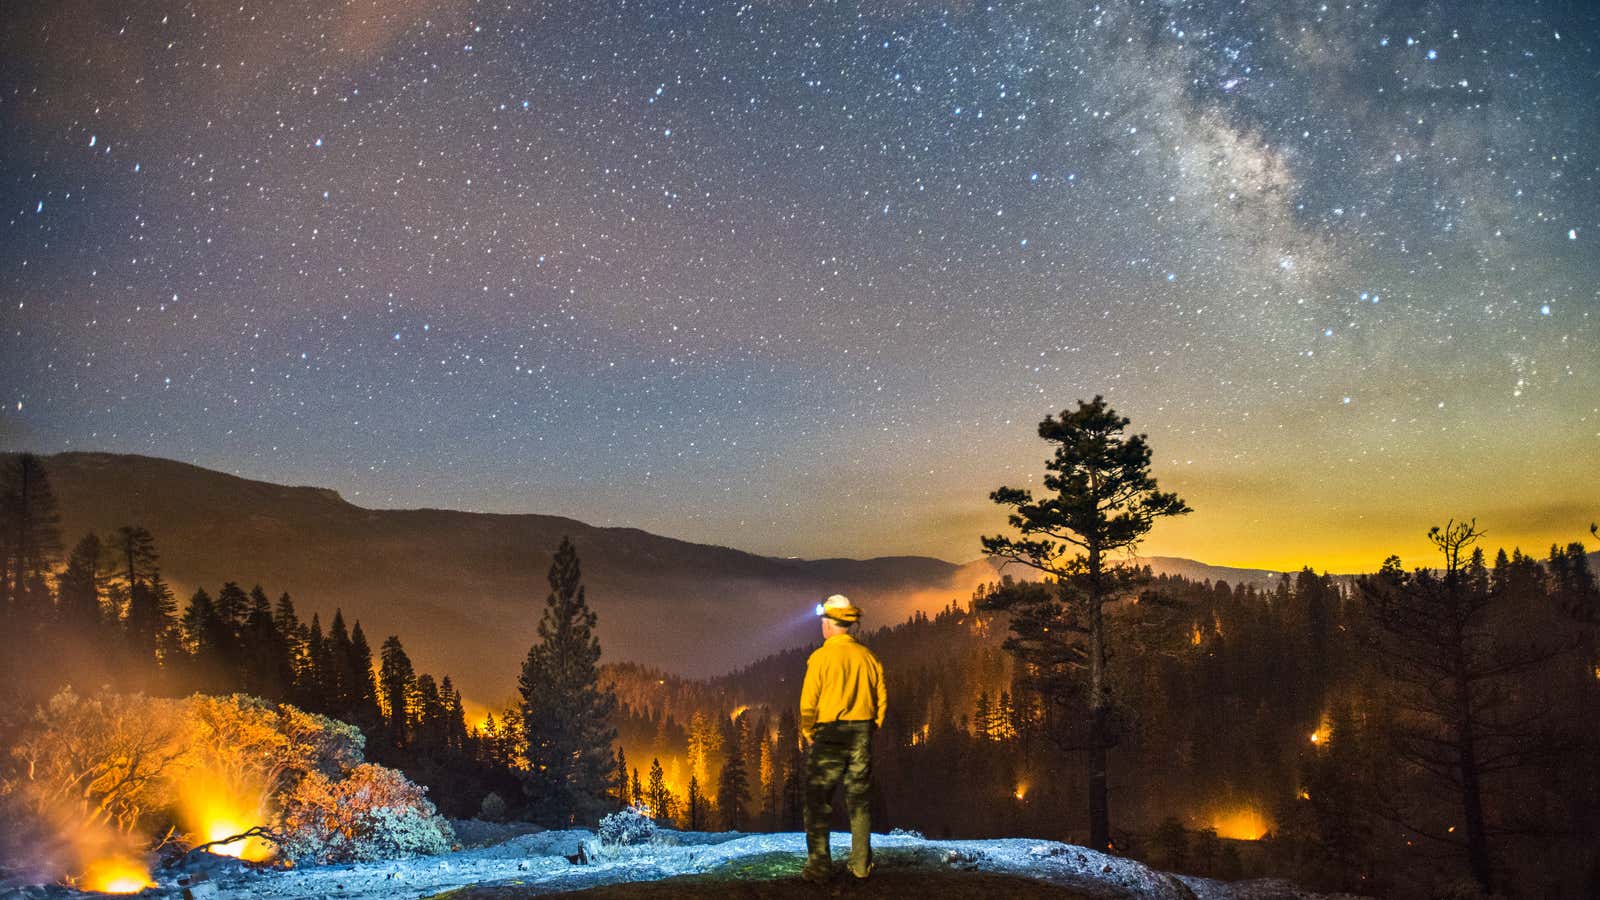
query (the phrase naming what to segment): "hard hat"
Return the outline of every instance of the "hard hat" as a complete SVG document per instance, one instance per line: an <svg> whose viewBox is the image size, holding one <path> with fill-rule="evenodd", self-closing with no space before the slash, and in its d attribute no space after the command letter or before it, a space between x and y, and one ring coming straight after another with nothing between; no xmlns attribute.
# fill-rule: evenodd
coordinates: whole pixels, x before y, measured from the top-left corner
<svg viewBox="0 0 1600 900"><path fill-rule="evenodd" d="M858 621L861 615L861 610L853 605L849 599L841 594L830 595L823 603L817 605L815 612L820 617L826 617L844 624L853 624Z"/></svg>

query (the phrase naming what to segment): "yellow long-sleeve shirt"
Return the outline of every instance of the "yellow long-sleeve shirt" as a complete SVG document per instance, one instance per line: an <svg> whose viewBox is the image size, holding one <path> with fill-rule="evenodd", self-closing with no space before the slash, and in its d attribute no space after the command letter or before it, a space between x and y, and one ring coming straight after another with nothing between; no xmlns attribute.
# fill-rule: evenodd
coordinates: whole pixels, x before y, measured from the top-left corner
<svg viewBox="0 0 1600 900"><path fill-rule="evenodd" d="M831 636L809 657L800 699L800 730L806 739L811 740L817 722L848 721L873 721L880 729L883 725L887 699L882 666L871 651L847 633Z"/></svg>

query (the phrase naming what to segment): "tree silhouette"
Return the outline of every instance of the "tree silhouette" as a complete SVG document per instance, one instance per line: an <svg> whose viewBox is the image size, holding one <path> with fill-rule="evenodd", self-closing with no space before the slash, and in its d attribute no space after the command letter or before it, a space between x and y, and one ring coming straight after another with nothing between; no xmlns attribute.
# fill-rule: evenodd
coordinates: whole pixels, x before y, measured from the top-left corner
<svg viewBox="0 0 1600 900"><path fill-rule="evenodd" d="M1071 684L1060 677L1065 669L1087 670L1090 846L1102 850L1111 843L1107 778L1107 751L1113 742L1111 731L1112 693L1107 677L1104 605L1131 589L1134 574L1127 568L1113 564L1110 555L1136 547L1159 518L1185 514L1191 510L1175 493L1161 493L1149 471L1151 454L1144 435L1123 436L1129 420L1118 415L1098 396L1039 424L1038 434L1057 446L1042 483L1049 494L1037 499L1029 489L1002 487L991 493L991 500L1013 509L1007 520L1021 537L986 536L981 539L985 554L1044 572L1048 589L1003 589L985 600L986 608L1012 611L1012 633L1005 646L1022 661L1058 676L1044 685L1059 701L1070 692Z"/></svg>
<svg viewBox="0 0 1600 900"><path fill-rule="evenodd" d="M697 778L691 774L687 788L685 820L686 829L690 831L700 831L706 826L706 801Z"/></svg>
<svg viewBox="0 0 1600 900"><path fill-rule="evenodd" d="M665 781L664 771L658 758L652 758L647 791L647 799L652 816L659 822L668 822L672 814L672 795Z"/></svg>
<svg viewBox="0 0 1600 900"><path fill-rule="evenodd" d="M382 645L379 678L387 711L386 728L385 733L390 746L396 748L404 747L408 740L413 695L416 683L414 668L398 636L390 635Z"/></svg>
<svg viewBox="0 0 1600 900"><path fill-rule="evenodd" d="M50 598L46 577L61 548L57 504L42 463L34 454L22 453L0 478L0 552L0 606L9 606L14 610L28 610L34 617L44 613Z"/></svg>
<svg viewBox="0 0 1600 900"><path fill-rule="evenodd" d="M731 723L730 732L725 743L729 751L718 780L718 804L722 813L724 828L730 831L739 831L746 825L748 818L749 779L743 751L743 734L747 714L741 714Z"/></svg>
<svg viewBox="0 0 1600 900"><path fill-rule="evenodd" d="M105 583L105 548L97 535L89 533L79 541L70 554L67 566L58 580L58 617L69 627L79 629L88 634L97 633L102 620L102 600Z"/></svg>
<svg viewBox="0 0 1600 900"><path fill-rule="evenodd" d="M1400 758L1454 793L1463 824L1461 836L1418 821L1403 809L1393 809L1393 816L1412 831L1465 851L1472 875L1486 893L1493 893L1494 876L1489 839L1499 829L1489 823L1485 810L1485 779L1526 766L1540 753L1541 715L1530 718L1512 707L1518 677L1551 658L1553 650L1507 637L1519 629L1500 617L1517 615L1508 605L1509 579L1491 580L1481 549L1472 547L1483 534L1472 520L1431 528L1428 537L1444 558L1443 569L1404 571L1397 556L1388 557L1377 575L1361 578L1359 585L1377 629L1375 646L1390 677L1398 712L1392 725L1394 748Z"/></svg>
<svg viewBox="0 0 1600 900"><path fill-rule="evenodd" d="M539 640L529 649L519 680L521 711L527 743L528 778L526 789L545 820L567 824L594 817L605 805L612 760L611 744L617 734L610 721L617 702L613 692L599 688L598 665L602 650L594 631L596 616L586 603L578 555L570 539L563 539L549 570L550 591L538 628Z"/></svg>

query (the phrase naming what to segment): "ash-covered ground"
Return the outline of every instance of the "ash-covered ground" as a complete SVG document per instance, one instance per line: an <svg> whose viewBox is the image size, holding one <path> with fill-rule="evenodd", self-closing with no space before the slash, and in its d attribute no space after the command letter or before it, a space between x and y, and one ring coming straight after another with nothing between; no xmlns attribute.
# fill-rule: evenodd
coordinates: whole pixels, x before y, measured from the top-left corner
<svg viewBox="0 0 1600 900"><path fill-rule="evenodd" d="M153 898L347 898L351 900L446 897L462 900L532 896L599 889L602 896L679 897L732 894L747 897L826 896L915 896L924 889L942 895L1113 898L1139 897L1160 900L1257 900L1319 896L1277 880L1227 883L1157 871L1135 861L1061 843L1026 839L932 841L911 833L874 836L877 870L872 881L858 883L840 867L831 885L818 888L797 878L806 853L803 834L690 833L661 830L650 842L632 846L602 847L593 832L582 829L528 833L515 827L463 821L456 826L464 848L444 855L380 862L285 869L249 866L221 858L190 867L189 885L179 885L179 871L157 871L157 885L138 896ZM102 896L55 886L31 886L0 892L0 900ZM849 834L835 833L832 847L837 862L848 856Z"/></svg>

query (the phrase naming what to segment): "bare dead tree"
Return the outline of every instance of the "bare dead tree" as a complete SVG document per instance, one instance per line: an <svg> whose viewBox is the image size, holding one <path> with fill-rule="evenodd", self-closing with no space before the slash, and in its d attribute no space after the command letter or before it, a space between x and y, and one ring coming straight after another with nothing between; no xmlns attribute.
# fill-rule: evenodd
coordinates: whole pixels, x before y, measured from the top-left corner
<svg viewBox="0 0 1600 900"><path fill-rule="evenodd" d="M1464 850L1473 877L1487 893L1494 890L1490 838L1509 833L1506 827L1491 822L1486 812L1486 783L1502 773L1527 766L1546 749L1541 744L1543 709L1520 702L1513 679L1553 658L1554 651L1533 640L1513 641L1503 605L1504 592L1492 584L1476 543L1483 534L1474 521L1452 522L1430 530L1428 537L1444 558L1443 568L1405 571L1397 557L1390 556L1378 573L1358 582L1375 625L1374 645L1394 686L1390 739L1399 760L1454 795L1461 817L1462 829L1431 827L1397 802L1386 817L1421 836Z"/></svg>

